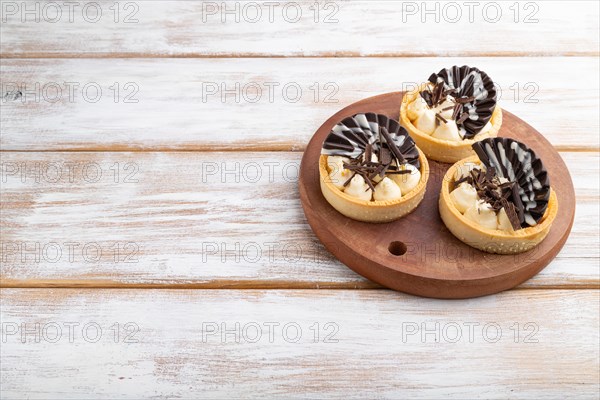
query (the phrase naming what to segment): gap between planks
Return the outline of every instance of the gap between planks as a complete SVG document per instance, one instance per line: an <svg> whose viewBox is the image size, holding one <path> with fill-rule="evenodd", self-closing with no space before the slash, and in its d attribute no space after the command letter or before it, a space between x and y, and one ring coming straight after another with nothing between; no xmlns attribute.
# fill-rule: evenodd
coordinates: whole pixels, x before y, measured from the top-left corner
<svg viewBox="0 0 600 400"><path fill-rule="evenodd" d="M0 288L78 288L101 289L220 289L242 290L263 289L275 290L286 289L290 290L305 289L352 290L384 290L385 288L373 282L366 281L362 282L334 282L328 281L318 282L312 281L268 280L258 281L239 279L224 279L205 282L200 280L177 283L157 280L156 282L142 283L117 281L106 279L81 280L77 279L4 279L0 278ZM561 284L549 284L537 286L517 287L512 290L587 290L600 290L600 280L593 281L585 280L571 280L567 283ZM16 153L34 153L40 151L10 151ZM57 151L46 151L52 153L61 153Z"/></svg>
<svg viewBox="0 0 600 400"><path fill-rule="evenodd" d="M118 153L122 152L135 153L158 153L213 152L247 152L258 153L281 152L304 152L305 148L299 148L289 145L271 145L267 146L263 145L246 145L243 147L233 147L229 144L223 147L196 145L187 146L180 148L167 148L163 147L147 148L142 148L116 145L108 146L100 146L80 148L55 149L17 150L5 150L0 148L0 153L82 153L86 152L93 153ZM598 147L584 146L559 146L552 146L559 152L571 152L594 153L600 152L600 144Z"/></svg>
<svg viewBox="0 0 600 400"><path fill-rule="evenodd" d="M415 58L438 57L560 57L600 57L600 52L596 51L545 52L530 52L507 51L503 52L450 52L441 54L432 52L422 53L398 52L390 52L383 54L363 54L359 52L332 52L309 54L295 54L289 55L262 53L234 53L212 54L195 53L179 54L141 53L129 52L107 53L46 53L42 52L36 53L15 53L3 54L0 59L100 59L122 58L135 59L147 59L151 58L162 59L215 59L238 58L255 58L259 59L270 58L284 58L288 59L301 58Z"/></svg>
<svg viewBox="0 0 600 400"><path fill-rule="evenodd" d="M216 290L390 290L371 281L349 283L345 282L323 282L281 281L270 281L258 282L250 280L224 280L207 282L187 283L148 283L144 284L136 283L130 284L107 280L90 281L72 280L41 280L37 279L27 280L3 279L0 283L0 288L7 289L53 288L68 289L80 288L93 289L189 289ZM600 290L600 282L579 281L579 282L572 282L562 285L545 285L529 287L518 286L509 290Z"/></svg>

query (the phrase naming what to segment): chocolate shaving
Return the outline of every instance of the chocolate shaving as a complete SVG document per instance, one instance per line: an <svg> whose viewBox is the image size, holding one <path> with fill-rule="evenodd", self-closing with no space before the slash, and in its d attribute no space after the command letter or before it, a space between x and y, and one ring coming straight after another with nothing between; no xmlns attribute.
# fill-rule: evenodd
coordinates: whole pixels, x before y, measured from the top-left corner
<svg viewBox="0 0 600 400"><path fill-rule="evenodd" d="M518 187L515 182L507 182L501 183L494 168L490 167L485 172L478 168L472 169L469 174L455 181L454 185L456 187L465 182L473 186L475 189L479 198L489 204L494 211L497 212L504 208L511 225L515 231L522 228L518 212L519 207L523 204L515 204L512 200L516 191L518 198Z"/></svg>
<svg viewBox="0 0 600 400"><path fill-rule="evenodd" d="M401 152L398 148L385 127L380 127L380 131L383 137L384 137L388 147L392 153L396 158L398 162L398 166L405 163L405 161L404 157Z"/></svg>
<svg viewBox="0 0 600 400"><path fill-rule="evenodd" d="M467 176L465 176L455 181L455 187L457 187L461 184L467 181L469 177Z"/></svg>
<svg viewBox="0 0 600 400"><path fill-rule="evenodd" d="M446 89L443 81L438 82L432 82L434 88L428 88L420 92L420 96L424 99L427 104L429 108L433 108L437 106L445 101L448 95L452 95L457 91L454 89Z"/></svg>
<svg viewBox="0 0 600 400"><path fill-rule="evenodd" d="M473 102L475 99L476 98L472 96L470 97L460 97L462 98L455 97L454 100L457 103L461 104L465 104Z"/></svg>
<svg viewBox="0 0 600 400"><path fill-rule="evenodd" d="M449 95L453 95L459 90L456 88L454 89L448 89L443 92L443 96L446 97Z"/></svg>
<svg viewBox="0 0 600 400"><path fill-rule="evenodd" d="M538 222L542 219L547 206L550 195L550 184L547 172L542 163L541 159L537 158L534 152L523 144L512 139L506 138L490 138L474 143L472 147L484 166L498 168L498 176L511 177L515 182L506 182L498 186L504 188L510 188L509 193L503 196L515 206L515 211L522 227L532 226L531 220ZM533 179L537 180L536 187L533 183ZM497 160L507 160L501 163Z"/></svg>
<svg viewBox="0 0 600 400"><path fill-rule="evenodd" d="M379 164L376 171L373 172L369 177L370 180L374 180L378 175L382 179L385 175L386 166L381 164Z"/></svg>
<svg viewBox="0 0 600 400"><path fill-rule="evenodd" d="M356 175L356 172L354 172L351 177L344 182L343 186L346 187L350 182Z"/></svg>
<svg viewBox="0 0 600 400"><path fill-rule="evenodd" d="M433 98L433 104L437 106L439 104L443 101L444 83L442 82L438 82L434 87L432 92Z"/></svg>
<svg viewBox="0 0 600 400"><path fill-rule="evenodd" d="M517 182L510 182L512 183L511 188L511 193L510 200L512 201L516 208L516 210L518 214L519 219L522 224L525 220L524 211L524 206L519 193L519 186Z"/></svg>
<svg viewBox="0 0 600 400"><path fill-rule="evenodd" d="M383 164L381 170L379 174L379 177L383 179L386 173L387 173L390 166L390 164Z"/></svg>
<svg viewBox="0 0 600 400"><path fill-rule="evenodd" d="M519 220L519 217L517 213L515 205L511 202L509 202L506 198L502 197L500 201L506 213L510 223L514 230L517 230L521 228L521 224Z"/></svg>
<svg viewBox="0 0 600 400"><path fill-rule="evenodd" d="M430 77L430 82L434 85L433 88L427 88L419 93L425 101L429 108L434 108L446 101L447 97L451 96L455 103L453 106L444 107L441 111L453 110L452 119L456 121L457 126L460 128L469 116L468 110L465 110L464 105L471 103L475 100L474 96L465 97L464 95L459 98L459 91L457 88L453 89L445 89L445 81L432 81L431 79L438 76L434 74ZM435 127L439 126L441 122L446 123L449 121L436 112Z"/></svg>
<svg viewBox="0 0 600 400"><path fill-rule="evenodd" d="M469 113L477 118L468 118L461 120L463 123L457 123L461 131L463 139L470 139L477 135L490 120L496 106L497 94L494 83L486 73L476 68L465 65L461 67L455 66L443 69L436 73L432 74L429 78L432 87L442 83L446 89L443 93L443 98L439 99L435 98L433 90L428 97L432 97L432 100L437 100L441 102L448 96L452 97L457 106L453 114L453 119L457 122L462 114ZM437 105L437 102L432 102L433 106Z"/></svg>
<svg viewBox="0 0 600 400"><path fill-rule="evenodd" d="M384 165L388 165L391 164L392 160L392 155L389 149L386 148L382 146L380 146L379 158L379 162Z"/></svg>
<svg viewBox="0 0 600 400"><path fill-rule="evenodd" d="M452 119L457 120L457 118L460 114L462 111L463 106L461 104L457 103L454 106L454 110L453 112Z"/></svg>
<svg viewBox="0 0 600 400"><path fill-rule="evenodd" d="M372 146L370 143L366 145L364 156L365 162L369 163L372 159Z"/></svg>
<svg viewBox="0 0 600 400"><path fill-rule="evenodd" d="M370 178L363 172L357 172L358 174L362 176L365 181L368 185L370 189L374 192L375 190L375 188Z"/></svg>
<svg viewBox="0 0 600 400"><path fill-rule="evenodd" d="M465 112L463 112L458 119L459 120L456 120L457 125L462 125L469 116L469 114Z"/></svg>
<svg viewBox="0 0 600 400"><path fill-rule="evenodd" d="M434 106L431 92L427 91L422 91L420 94L421 96L428 106L428 107L432 108Z"/></svg>
<svg viewBox="0 0 600 400"><path fill-rule="evenodd" d="M343 165L345 169L347 169L351 171L360 171L371 172L375 170L377 166L367 165L367 163L366 163L358 165L354 164L350 164L344 163Z"/></svg>
<svg viewBox="0 0 600 400"><path fill-rule="evenodd" d="M343 168L353 172L352 176L343 184L344 187L348 185L355 175L361 175L371 190L375 191L375 179L378 175L381 179L387 174L393 175L398 174L410 174L411 170L405 169L400 171L399 166L405 163L405 158L385 127L380 127L379 137L380 143L376 148L379 151L374 151L374 147L370 144L366 145L364 153L360 156L343 163ZM378 157L378 162L371 161L373 153ZM396 161L397 165L392 165L392 161Z"/></svg>
<svg viewBox="0 0 600 400"><path fill-rule="evenodd" d="M322 153L329 156L340 156L349 158L342 164L343 168L348 170L352 175L342 186L347 186L356 175L360 175L365 181L369 188L373 191L379 180L385 178L386 174L410 174L412 170L401 170L404 164L410 164L420 170L419 152L414 142L400 123L381 114L367 113L365 114L357 114L352 117L347 117L335 126L324 142Z"/></svg>

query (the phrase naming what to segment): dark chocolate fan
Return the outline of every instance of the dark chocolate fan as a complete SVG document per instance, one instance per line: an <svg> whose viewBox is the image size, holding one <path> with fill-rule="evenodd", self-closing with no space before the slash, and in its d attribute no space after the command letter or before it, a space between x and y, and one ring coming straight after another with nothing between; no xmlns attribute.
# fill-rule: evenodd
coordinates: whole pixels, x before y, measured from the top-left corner
<svg viewBox="0 0 600 400"><path fill-rule="evenodd" d="M420 169L419 154L414 141L397 121L381 114L369 113L361 113L344 119L335 126L325 140L322 149L322 155L341 156L352 158L358 158L365 152L367 144L371 144L373 150L378 154L381 147L392 150L385 139L386 135L380 131L386 130L393 142L397 147L406 162Z"/></svg>
<svg viewBox="0 0 600 400"><path fill-rule="evenodd" d="M513 192L512 201L516 207L522 227L533 226L537 224L545 213L550 195L550 184L548 174L541 160L536 156L535 152L524 144L515 140L507 138L488 138L473 144L472 146L482 163L488 168L494 168L498 176L517 183L519 193Z"/></svg>
<svg viewBox="0 0 600 400"><path fill-rule="evenodd" d="M497 95L494 83L490 77L484 72L474 67L464 66L460 67L456 66L440 70L437 74L433 73L428 80L435 85L440 79L444 81L448 90L453 90L452 96L459 98L474 98L473 100L462 105L462 112L468 113L469 117L461 124L465 131L463 136L467 139L473 138L490 120L493 112L496 106Z"/></svg>

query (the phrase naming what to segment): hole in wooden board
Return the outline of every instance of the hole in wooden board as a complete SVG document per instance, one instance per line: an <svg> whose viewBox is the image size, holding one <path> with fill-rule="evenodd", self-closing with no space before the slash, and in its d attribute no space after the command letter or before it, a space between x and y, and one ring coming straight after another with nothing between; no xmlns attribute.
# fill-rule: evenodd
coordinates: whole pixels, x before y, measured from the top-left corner
<svg viewBox="0 0 600 400"><path fill-rule="evenodd" d="M396 256L400 256L405 254L407 250L407 248L406 244L400 241L394 241L389 244L388 249L388 250L392 255Z"/></svg>

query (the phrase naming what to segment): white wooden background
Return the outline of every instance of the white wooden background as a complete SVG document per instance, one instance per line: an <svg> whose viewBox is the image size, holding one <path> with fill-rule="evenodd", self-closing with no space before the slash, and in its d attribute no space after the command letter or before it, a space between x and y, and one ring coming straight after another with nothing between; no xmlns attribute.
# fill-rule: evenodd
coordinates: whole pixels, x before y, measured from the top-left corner
<svg viewBox="0 0 600 400"><path fill-rule="evenodd" d="M316 18L314 1L278 2L270 23L266 4L260 4L264 17L255 23L246 2L239 2L239 23L231 13L221 20L222 2L170 1L97 2L103 13L97 23L93 4L77 1L71 22L65 5L57 22L53 2L0 2L1 143L0 388L2 398L214 398L218 397L353 398L599 398L600 253L599 248L600 148L599 15L598 2L478 2L471 22L463 2L426 4L441 15L424 14L422 2L322 1ZM365 97L408 87L443 66L466 63L487 70L502 89L501 106L529 122L555 145L568 165L576 188L577 210L572 234L558 257L537 276L512 291L462 302L424 299L389 291L353 273L330 255L311 232L302 213L297 192L297 172L303 148L317 127L336 110ZM280 12L298 6L303 14L297 22L287 22ZM303 94L295 101L280 90L286 85L301 88ZM457 4L463 15L458 22L451 22L453 4ZM220 93L240 85L240 95ZM502 16L490 22L499 6Z"/></svg>

